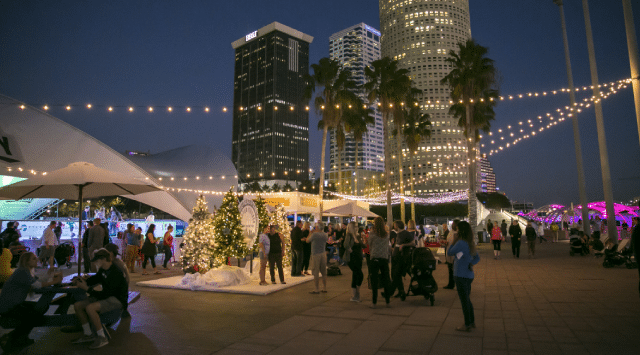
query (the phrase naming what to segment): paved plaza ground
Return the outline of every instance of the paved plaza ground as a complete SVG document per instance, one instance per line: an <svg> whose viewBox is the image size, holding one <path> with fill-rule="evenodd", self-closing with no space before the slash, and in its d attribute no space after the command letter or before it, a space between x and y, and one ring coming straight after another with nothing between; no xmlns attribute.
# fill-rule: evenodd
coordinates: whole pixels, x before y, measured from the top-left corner
<svg viewBox="0 0 640 355"><path fill-rule="evenodd" d="M456 291L440 289L435 295L436 303L432 308L422 297L411 296L404 302L394 298L389 308L370 309L371 291L363 288L363 302L358 304L349 301L351 272L344 266L342 276L330 277L328 294L310 295L313 283L306 283L266 296L259 296L136 287L135 282L151 277L133 273L131 289L142 292L140 300L130 306L131 318L120 322L109 346L93 351L69 342L78 335L61 333L57 328L36 328L32 334L37 340L36 344L24 350L21 354L221 354L558 354L640 354L640 298L638 292L638 271L624 268L603 269L601 258L570 256L567 242L537 244L538 252L536 259L527 259L525 243L520 260L512 258L509 244L503 244L503 259L494 260L491 246L484 244L480 247L481 262L476 266L471 298L474 305L477 328L469 334L454 330L464 322ZM434 273L439 285L446 286L447 270L443 263ZM179 275L178 269L161 276Z"/></svg>

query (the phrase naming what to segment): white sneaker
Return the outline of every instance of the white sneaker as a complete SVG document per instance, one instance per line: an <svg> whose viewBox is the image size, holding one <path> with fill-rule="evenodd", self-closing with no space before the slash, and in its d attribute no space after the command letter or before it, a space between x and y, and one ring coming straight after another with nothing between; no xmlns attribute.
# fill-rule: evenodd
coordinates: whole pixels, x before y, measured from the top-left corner
<svg viewBox="0 0 640 355"><path fill-rule="evenodd" d="M95 341L88 347L91 349L96 349L100 348L109 344L109 342L106 337L97 336L95 339Z"/></svg>

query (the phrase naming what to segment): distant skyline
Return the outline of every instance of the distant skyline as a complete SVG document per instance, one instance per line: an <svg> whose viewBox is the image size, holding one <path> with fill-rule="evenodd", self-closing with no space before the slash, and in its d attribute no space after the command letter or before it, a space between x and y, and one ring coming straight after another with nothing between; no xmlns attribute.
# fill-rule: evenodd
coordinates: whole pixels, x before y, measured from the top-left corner
<svg viewBox="0 0 640 355"><path fill-rule="evenodd" d="M220 109L232 107L234 53L231 42L272 22L277 21L315 37L310 49L310 64L328 55L328 41L331 34L361 22L379 28L378 2L361 0L345 1L329 0L312 4L293 0L216 2L186 1L121 1L99 2L71 1L42 2L26 1L1 1L0 10L0 93L39 107L45 104L87 104L162 106L209 106L212 112L195 111L149 112L139 107L133 114L120 107L116 111L76 109L68 112L61 108L50 109L50 114L86 132L122 153L128 150L159 152L194 143L215 146L231 159L232 113ZM470 0L472 37L480 44L489 48L488 56L493 59L501 74L501 95L558 90L567 86L558 8L552 0L488 1ZM491 157L498 188L513 200L531 202L536 207L549 203L579 204L571 123L565 121ZM630 87L603 102L614 199L624 201L640 195L640 148L634 110L632 91ZM621 1L590 0L590 7L600 82L604 83L628 78L630 73ZM559 94L552 97L535 97L499 103L493 125L495 137L498 129L550 113L569 104L568 94ZM564 0L575 84L580 87L591 85L581 0ZM579 115L588 199L594 201L603 199L598 146L594 115L592 107ZM310 167L319 169L321 131L316 131L318 116L313 112L310 116ZM636 35L640 27L640 3L634 1ZM580 91L578 100L589 95Z"/></svg>

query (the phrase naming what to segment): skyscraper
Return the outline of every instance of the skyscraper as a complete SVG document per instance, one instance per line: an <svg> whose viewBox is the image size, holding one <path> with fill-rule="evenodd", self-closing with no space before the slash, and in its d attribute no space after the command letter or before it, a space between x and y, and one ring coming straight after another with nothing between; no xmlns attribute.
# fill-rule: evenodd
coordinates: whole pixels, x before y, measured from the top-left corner
<svg viewBox="0 0 640 355"><path fill-rule="evenodd" d="M339 155L335 134L331 133L330 144L330 168L327 174L327 180L332 183L340 181L345 187L344 192L359 194L358 192L366 189L365 179L384 171L384 146L381 114L376 108L374 112L375 123L369 127L369 131L363 138L358 147L358 156L356 161L356 143L352 134L347 134L344 149ZM337 61L346 69L351 70L351 78L360 86L366 82L364 69L372 62L380 58L380 32L374 28L363 23L361 23L333 34L329 39L329 58ZM342 166L342 179L338 179L338 163ZM358 95L366 102L366 94L359 90ZM361 182L357 186L356 192L356 179Z"/></svg>
<svg viewBox="0 0 640 355"><path fill-rule="evenodd" d="M280 23L274 22L233 42L232 46L235 50L232 158L238 172L240 180L245 182L262 181L266 183L290 181L307 180L309 167L308 156L308 109L303 99L305 83L304 76L308 74L309 60L309 45L314 38Z"/></svg>
<svg viewBox="0 0 640 355"><path fill-rule="evenodd" d="M478 162L478 185L477 192L492 193L496 192L496 181L495 174L491 165L489 161L485 158L481 158Z"/></svg>
<svg viewBox="0 0 640 355"><path fill-rule="evenodd" d="M399 67L409 70L414 87L422 91L417 97L422 111L429 114L433 127L431 139L421 144L414 160L413 170L416 183L415 190L417 194L464 190L468 188L467 170L453 167L466 162L466 146L463 131L458 125L458 119L449 114L450 92L448 86L439 83L452 69L445 61L450 50L457 50L457 44L471 38L469 7L468 0L379 0L380 11L382 55L399 61ZM408 151L404 145L401 157L403 161L404 194L409 192L409 164ZM395 169L394 175L397 176L398 162L394 159L391 166ZM399 156L395 144L391 144L392 155Z"/></svg>

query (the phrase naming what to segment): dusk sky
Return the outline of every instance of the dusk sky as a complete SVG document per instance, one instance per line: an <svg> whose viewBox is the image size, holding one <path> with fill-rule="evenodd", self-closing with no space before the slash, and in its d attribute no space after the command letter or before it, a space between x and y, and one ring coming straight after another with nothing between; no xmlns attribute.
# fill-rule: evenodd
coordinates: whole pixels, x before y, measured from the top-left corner
<svg viewBox="0 0 640 355"><path fill-rule="evenodd" d="M68 112L60 107L53 108L50 113L102 141L118 151L135 150L158 152L194 143L215 146L231 157L232 112L222 113L222 107L232 106L234 54L230 43L272 22L277 21L314 37L310 50L310 64L328 55L328 38L332 34L360 22L379 28L378 0L277 1L31 1L0 1L0 93L34 106L78 104L129 106L209 106L212 112L177 110L171 113L160 110L150 113L141 108L131 114L123 107L109 114L104 108L75 108ZM550 0L470 0L472 35L478 43L489 48L489 53L501 75L500 93L504 96L558 90L567 87L567 81L558 7ZM572 124L565 121L491 157L499 189L512 199L534 203L534 207L554 203L579 203ZM634 110L632 90L631 86L603 101L604 116L615 200L624 201L640 196L640 146ZM590 0L590 7L600 83L606 83L630 77L622 4L620 0ZM499 103L492 139L500 139L499 129L552 113L570 103L568 94L563 93L550 97L534 97ZM580 87L591 85L582 4L581 0L564 0L575 85ZM579 115L588 201L603 200L603 191L594 111L592 106ZM316 129L318 119L313 113L310 118L310 166L317 170L320 164L321 132ZM640 1L633 0L636 32L640 29ZM592 94L581 90L577 97L579 101Z"/></svg>

